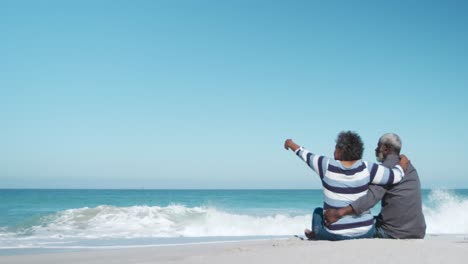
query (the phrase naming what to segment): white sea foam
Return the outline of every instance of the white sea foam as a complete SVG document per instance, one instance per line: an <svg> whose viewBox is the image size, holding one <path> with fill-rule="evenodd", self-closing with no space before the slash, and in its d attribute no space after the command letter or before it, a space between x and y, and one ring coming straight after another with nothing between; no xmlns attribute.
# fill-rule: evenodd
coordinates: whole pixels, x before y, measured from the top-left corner
<svg viewBox="0 0 468 264"><path fill-rule="evenodd" d="M100 206L93 208L83 208L66 210L45 218L41 225L33 226L27 231L37 238L49 238L62 239L66 238L87 239L116 238L153 238L176 237L200 237L223 236L257 236L288 235L300 233L303 227L311 221L311 215L297 216L292 216L284 214L279 214L268 216L255 216L231 213L207 207L188 207L181 205L171 205L166 207L150 206L134 206L128 207Z"/></svg>
<svg viewBox="0 0 468 264"><path fill-rule="evenodd" d="M423 208L427 226L427 234L468 234L468 198L456 195L454 192L445 190L433 190L429 195L428 200Z"/></svg>

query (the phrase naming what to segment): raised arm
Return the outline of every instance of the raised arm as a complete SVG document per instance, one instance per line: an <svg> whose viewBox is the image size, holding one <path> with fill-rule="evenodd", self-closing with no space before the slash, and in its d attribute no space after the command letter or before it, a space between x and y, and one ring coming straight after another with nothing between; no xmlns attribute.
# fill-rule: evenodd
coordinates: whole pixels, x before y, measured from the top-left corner
<svg viewBox="0 0 468 264"><path fill-rule="evenodd" d="M319 178L323 178L326 168L328 162L328 158L321 156L316 155L305 149L301 147L292 140L291 139L287 139L284 144L285 149L288 150L290 149L294 151L298 157L299 157L311 168L321 177Z"/></svg>

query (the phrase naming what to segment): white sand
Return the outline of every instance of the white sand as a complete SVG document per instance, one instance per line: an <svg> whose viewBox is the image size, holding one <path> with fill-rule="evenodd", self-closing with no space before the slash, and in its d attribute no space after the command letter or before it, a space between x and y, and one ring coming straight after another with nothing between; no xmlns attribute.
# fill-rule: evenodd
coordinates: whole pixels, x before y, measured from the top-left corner
<svg viewBox="0 0 468 264"><path fill-rule="evenodd" d="M468 236L463 236L456 238L452 236L447 239L442 237L430 238L423 240L394 240L372 239L332 242L324 241L304 241L294 238L282 240L268 240L174 246L101 250L94 250L66 253L54 253L30 255L0 256L0 263L4 264L27 263L36 263L40 264L59 263L69 264L82 263L107 263L111 264L124 263L208 263L218 264L275 263L290 264L313 263L357 263L361 264L394 263L442 263L446 264L457 263L468 263Z"/></svg>

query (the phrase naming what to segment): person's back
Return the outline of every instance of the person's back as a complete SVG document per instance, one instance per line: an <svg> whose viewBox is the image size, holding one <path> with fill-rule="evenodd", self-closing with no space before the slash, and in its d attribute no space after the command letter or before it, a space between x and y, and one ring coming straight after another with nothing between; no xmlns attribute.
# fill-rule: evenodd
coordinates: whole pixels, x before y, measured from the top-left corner
<svg viewBox="0 0 468 264"><path fill-rule="evenodd" d="M345 167L338 160L327 159L322 172L320 174L324 176L321 177L324 190L324 210L347 206L359 198L367 193L369 184L376 178L377 169L372 170L377 164L365 162L361 160L356 161L351 167ZM358 215L350 215L342 218L326 228L328 232L348 237L359 236L369 231L372 227L374 223L374 218L369 210ZM387 182L391 174L390 170L386 171L382 170L378 176L384 180L381 182Z"/></svg>
<svg viewBox="0 0 468 264"><path fill-rule="evenodd" d="M410 163L408 166L404 179L398 184L388 187L381 203L382 208L380 213L377 218L377 224L381 226L387 234L394 238L398 238L402 239L407 238L424 238L426 227L424 216L422 210L421 190L419 177L417 171ZM396 155L388 155L382 165L388 168L394 167L399 161L399 157Z"/></svg>

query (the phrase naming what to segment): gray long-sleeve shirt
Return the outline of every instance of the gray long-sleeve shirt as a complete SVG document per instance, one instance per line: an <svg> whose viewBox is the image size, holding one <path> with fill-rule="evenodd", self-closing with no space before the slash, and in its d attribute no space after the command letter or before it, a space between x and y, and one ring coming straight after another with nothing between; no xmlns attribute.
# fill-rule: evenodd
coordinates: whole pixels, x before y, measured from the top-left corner
<svg viewBox="0 0 468 264"><path fill-rule="evenodd" d="M377 217L377 223L389 236L400 239L409 238L424 238L426 229L425 219L422 210L421 190L419 177L417 172L410 162L408 166L404 179L398 184L391 186L384 187L375 185L370 185L367 194L352 203L351 206L356 214L360 214L372 208L378 201L382 200L381 205L382 208L380 213ZM399 155L387 155L386 160L381 164L390 169L399 163Z"/></svg>

